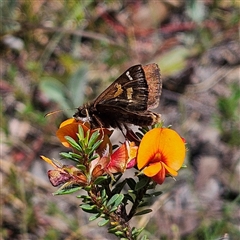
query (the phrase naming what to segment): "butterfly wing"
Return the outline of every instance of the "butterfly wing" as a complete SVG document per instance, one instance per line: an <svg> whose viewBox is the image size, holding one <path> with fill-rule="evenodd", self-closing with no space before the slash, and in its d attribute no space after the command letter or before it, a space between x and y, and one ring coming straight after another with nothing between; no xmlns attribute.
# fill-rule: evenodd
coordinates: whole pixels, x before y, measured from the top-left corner
<svg viewBox="0 0 240 240"><path fill-rule="evenodd" d="M123 108L130 111L144 111L147 109L148 99L148 85L146 80L144 71L141 65L135 65L126 71L118 78L101 94L96 99L93 104L96 109L99 109L99 106L114 106Z"/></svg>
<svg viewBox="0 0 240 240"><path fill-rule="evenodd" d="M112 126L110 127L116 128L114 127L119 127L123 124L131 124L139 126L149 126L159 122L160 117L161 116L157 114L150 111L139 112L133 111L129 111L125 109L118 107L110 105L99 105L98 107L98 111L99 113L97 117L101 121L101 125L105 127Z"/></svg>
<svg viewBox="0 0 240 240"><path fill-rule="evenodd" d="M157 107L159 103L160 96L162 91L162 82L161 77L160 70L157 64L153 63L153 64L146 65L142 67L144 71L146 80L147 81L149 94L148 95L148 101L147 106L148 104L148 109L153 109Z"/></svg>
<svg viewBox="0 0 240 240"><path fill-rule="evenodd" d="M141 126L147 125L151 125L159 121L159 115L147 110L151 108L155 108L158 105L162 87L160 72L157 64L150 64L145 66L140 65L136 65L130 68L119 77L102 93L91 103L78 108L78 110L74 115L75 119L87 118L93 127L119 127L123 124L128 123Z"/></svg>

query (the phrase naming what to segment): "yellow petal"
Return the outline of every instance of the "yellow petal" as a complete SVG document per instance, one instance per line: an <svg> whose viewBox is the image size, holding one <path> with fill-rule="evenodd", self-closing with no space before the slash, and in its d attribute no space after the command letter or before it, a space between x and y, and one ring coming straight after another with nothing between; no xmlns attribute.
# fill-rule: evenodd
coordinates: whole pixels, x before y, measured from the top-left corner
<svg viewBox="0 0 240 240"><path fill-rule="evenodd" d="M162 164L158 162L157 162L155 163L154 163L149 166L145 168L144 169L143 173L147 176L149 177L153 177L155 175L160 171L161 171L162 168Z"/></svg>
<svg viewBox="0 0 240 240"><path fill-rule="evenodd" d="M165 164L163 162L163 165L167 171L166 170L166 175L168 173L173 176L177 176L178 174L178 172L169 167Z"/></svg>
<svg viewBox="0 0 240 240"><path fill-rule="evenodd" d="M55 167L56 167L56 166L51 159L48 158L42 155L40 157L46 162L50 164Z"/></svg>
<svg viewBox="0 0 240 240"><path fill-rule="evenodd" d="M178 171L181 167L183 164L185 157L186 151L185 144L182 138L174 130L165 128L161 133L161 137L159 145L159 148L161 148L162 158L163 156L163 161L165 165L169 167L173 170Z"/></svg>
<svg viewBox="0 0 240 240"><path fill-rule="evenodd" d="M77 121L73 118L69 118L71 119L68 119L62 122L59 127L60 128L73 123Z"/></svg>
<svg viewBox="0 0 240 240"><path fill-rule="evenodd" d="M159 142L161 130L160 128L155 128L146 133L142 139L140 143L138 151L137 160L138 169L141 169L148 164L159 151Z"/></svg>

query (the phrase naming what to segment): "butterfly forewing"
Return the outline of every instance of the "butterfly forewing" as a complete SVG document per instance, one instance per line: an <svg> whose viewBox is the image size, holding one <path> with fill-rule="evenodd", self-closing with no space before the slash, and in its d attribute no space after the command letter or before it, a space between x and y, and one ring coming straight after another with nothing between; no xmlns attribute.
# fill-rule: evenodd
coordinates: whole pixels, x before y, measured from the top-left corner
<svg viewBox="0 0 240 240"><path fill-rule="evenodd" d="M130 68L126 71L118 78L103 92L91 103L78 108L78 111L73 115L76 119L88 117L87 118L93 128L100 127L121 127L127 123L142 126L151 125L159 121L159 115L147 110L149 109L157 107L159 102L159 98L161 93L162 85L160 74L160 71L157 64L150 64L145 66L140 65L136 65Z"/></svg>
<svg viewBox="0 0 240 240"><path fill-rule="evenodd" d="M130 68L118 78L101 94L97 98L94 102L94 106L98 109L101 104L101 107L116 106L126 109L130 111L144 111L147 109L148 97L148 87L147 82L145 78L145 74L141 65L137 65Z"/></svg>

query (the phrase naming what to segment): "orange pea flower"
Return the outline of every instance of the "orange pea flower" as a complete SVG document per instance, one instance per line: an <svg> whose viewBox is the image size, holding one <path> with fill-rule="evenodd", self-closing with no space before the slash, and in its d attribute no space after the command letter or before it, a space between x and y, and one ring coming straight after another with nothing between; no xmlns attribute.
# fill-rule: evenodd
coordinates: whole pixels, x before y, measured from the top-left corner
<svg viewBox="0 0 240 240"><path fill-rule="evenodd" d="M99 176L104 174L108 174L112 176L113 173L123 173L126 169L131 168L136 165L136 160L137 150L138 148L133 142L125 141L122 145L111 154L107 153L103 154L105 155L96 159L91 162L92 174L91 174L93 178L95 178Z"/></svg>
<svg viewBox="0 0 240 240"><path fill-rule="evenodd" d="M154 128L145 134L140 143L139 150L138 148L137 163L138 169L143 169L143 173L147 176L152 178L156 183L161 184L164 182L166 175L176 176L178 175L177 171L180 169L183 164L185 156L186 151L185 144L183 140L174 130L166 128Z"/></svg>
<svg viewBox="0 0 240 240"><path fill-rule="evenodd" d="M91 176L91 180L95 179L99 176L106 174L111 174L120 172L122 173L128 168L130 168L136 165L136 159L137 151L138 147L132 142L127 141L123 144L112 154L112 145L109 138L112 133L112 131L103 128L95 129L90 129L89 123L85 123L81 121L77 121L73 118L62 122L56 134L62 144L66 147L71 147L71 146L65 137L68 136L72 138L78 143L78 138L77 134L79 130L78 128L80 124L84 132L90 131L90 137L95 131L99 131L100 134L98 138L102 140L102 142L96 151L98 156L95 160L91 161L89 171L89 176ZM63 175L63 173L60 174Z"/></svg>
<svg viewBox="0 0 240 240"><path fill-rule="evenodd" d="M106 167L107 171L113 173L121 172L122 173L128 168L129 168L133 167L136 163L136 159L137 151L138 147L137 146L136 147L134 142L129 142L127 141L119 147L110 157L110 160Z"/></svg>
<svg viewBox="0 0 240 240"><path fill-rule="evenodd" d="M94 129L90 129L90 124L87 122L77 121L73 118L70 119L65 120L67 121L62 122L56 134L59 139L64 146L67 147L71 147L71 146L65 138L66 136L70 136L72 138L77 142L78 142L78 138L77 136L78 130L78 126L81 125L85 134L89 129L90 131L90 135L99 130L100 134L99 139L101 139L103 140L99 147L97 151L101 156L107 147L108 146L110 147L110 151L111 153L111 148L112 146L110 141L109 138L112 133L110 130L102 128Z"/></svg>
<svg viewBox="0 0 240 240"><path fill-rule="evenodd" d="M63 165L57 162L56 160L54 161L44 156L41 156L42 159L46 162L52 165L55 169L53 170L49 170L48 172L48 176L51 183L54 187L61 185L62 185L63 188L67 186L75 184L76 185L82 186L86 186L87 184L87 178L80 170L75 167L71 165Z"/></svg>
<svg viewBox="0 0 240 240"><path fill-rule="evenodd" d="M56 134L60 141L63 145L63 146L68 147L70 148L71 146L65 138L66 136L70 136L72 138L76 141L78 142L78 138L77 136L78 130L78 126L81 125L85 133L86 132L90 129L90 128L89 124L85 124L81 121L77 121L73 118L70 118L61 123L58 130L57 130Z"/></svg>

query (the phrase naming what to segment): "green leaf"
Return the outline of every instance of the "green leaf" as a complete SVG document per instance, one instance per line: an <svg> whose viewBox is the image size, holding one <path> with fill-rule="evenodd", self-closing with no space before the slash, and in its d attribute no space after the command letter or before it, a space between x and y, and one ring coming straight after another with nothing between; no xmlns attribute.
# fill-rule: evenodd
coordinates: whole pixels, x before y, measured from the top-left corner
<svg viewBox="0 0 240 240"><path fill-rule="evenodd" d="M57 191L54 193L52 194L55 195L64 195L73 193L80 190L81 189L83 188L81 187L72 187L74 188L66 189L61 189Z"/></svg>
<svg viewBox="0 0 240 240"><path fill-rule="evenodd" d="M101 213L95 213L97 214L93 214L93 215L89 217L89 221L93 221L98 218L100 217Z"/></svg>
<svg viewBox="0 0 240 240"><path fill-rule="evenodd" d="M95 205L83 204L79 206L84 210L91 210L95 208Z"/></svg>
<svg viewBox="0 0 240 240"><path fill-rule="evenodd" d="M113 195L114 194L120 193L124 186L125 186L126 182L126 180L122 180L124 181L118 183L114 188L112 191ZM117 179L116 180L117 182Z"/></svg>
<svg viewBox="0 0 240 240"><path fill-rule="evenodd" d="M115 177L115 181L112 183L114 187L115 184L116 186L122 176L124 174L120 173L117 173L113 176ZM125 180L124 181L125 183Z"/></svg>
<svg viewBox="0 0 240 240"><path fill-rule="evenodd" d="M91 199L84 199L83 202L84 204L88 204L91 205L92 203ZM96 214L97 212L98 214L98 211L95 211ZM95 212L91 212L92 213L94 213Z"/></svg>
<svg viewBox="0 0 240 240"><path fill-rule="evenodd" d="M152 209L145 209L145 210L138 212L133 216L136 216L142 215L152 212Z"/></svg>
<svg viewBox="0 0 240 240"><path fill-rule="evenodd" d="M72 152L67 153L65 152L61 152L59 155L64 158L67 159L69 159L76 162L76 163L80 163L79 162L82 158L82 156L74 153Z"/></svg>
<svg viewBox="0 0 240 240"><path fill-rule="evenodd" d="M101 197L103 200L106 196L106 190L104 188L101 192Z"/></svg>
<svg viewBox="0 0 240 240"><path fill-rule="evenodd" d="M72 152L68 153L70 154L72 158L78 159L82 159L83 157L80 155L76 153Z"/></svg>
<svg viewBox="0 0 240 240"><path fill-rule="evenodd" d="M124 195L123 194L119 194L118 198L116 199L113 206L116 207L118 207L122 202L124 198Z"/></svg>
<svg viewBox="0 0 240 240"><path fill-rule="evenodd" d="M151 195L147 193L145 193L144 196L144 198L148 198L152 196Z"/></svg>
<svg viewBox="0 0 240 240"><path fill-rule="evenodd" d="M126 180L128 185L132 191L133 190L134 190L136 186L136 184L135 180L131 178L127 178Z"/></svg>
<svg viewBox="0 0 240 240"><path fill-rule="evenodd" d="M70 153L63 152L62 151L59 155L64 158L71 159L72 157Z"/></svg>
<svg viewBox="0 0 240 240"><path fill-rule="evenodd" d="M105 219L101 220L99 223L98 221L98 226L103 227L101 226L105 226L110 220L108 219Z"/></svg>
<svg viewBox="0 0 240 240"><path fill-rule="evenodd" d="M95 131L95 133L94 131L90 138L88 142L88 147L91 148L96 141L100 134L99 131Z"/></svg>
<svg viewBox="0 0 240 240"><path fill-rule="evenodd" d="M78 134L77 134L79 141L83 141L84 139L84 131L82 126L80 125L78 125Z"/></svg>
<svg viewBox="0 0 240 240"><path fill-rule="evenodd" d="M117 226L109 227L108 230L109 233L114 233L120 228L118 224Z"/></svg>
<svg viewBox="0 0 240 240"><path fill-rule="evenodd" d="M83 201L87 200L91 200L91 198L87 195L78 195L77 198L83 199Z"/></svg>
<svg viewBox="0 0 240 240"><path fill-rule="evenodd" d="M141 207L145 207L149 205L149 203L148 202L143 200L143 201L140 202L138 206L140 208Z"/></svg>
<svg viewBox="0 0 240 240"><path fill-rule="evenodd" d="M91 190L91 186L89 185L84 188L86 190L84 191L88 191L87 192Z"/></svg>
<svg viewBox="0 0 240 240"><path fill-rule="evenodd" d="M90 135L90 130L88 129L86 133L86 135L84 139L84 145L87 146L88 146L88 143Z"/></svg>
<svg viewBox="0 0 240 240"><path fill-rule="evenodd" d="M89 150L89 155L90 155L99 147L102 142L102 140L98 140L92 147L90 151Z"/></svg>
<svg viewBox="0 0 240 240"><path fill-rule="evenodd" d="M134 200L133 198L130 194L126 194L125 193L124 198L126 201L128 200L132 202L133 204Z"/></svg>
<svg viewBox="0 0 240 240"><path fill-rule="evenodd" d="M155 192L151 194L149 195L151 196L155 196L153 197L160 196L163 192L162 191L159 191Z"/></svg>
<svg viewBox="0 0 240 240"><path fill-rule="evenodd" d="M111 213L112 212L116 211L118 208L119 207L112 207L109 212Z"/></svg>
<svg viewBox="0 0 240 240"><path fill-rule="evenodd" d="M114 203L118 198L120 194L116 194L114 195L113 195L109 201L108 200L107 207L108 207Z"/></svg>
<svg viewBox="0 0 240 240"><path fill-rule="evenodd" d="M149 240L149 238L145 235L143 236L138 240Z"/></svg>
<svg viewBox="0 0 240 240"><path fill-rule="evenodd" d="M144 230L144 227L141 227L143 228L138 229L134 227L132 229L132 234L135 238L136 237Z"/></svg>
<svg viewBox="0 0 240 240"><path fill-rule="evenodd" d="M125 235L125 233L121 231L118 231L114 232L115 235L119 237L124 237Z"/></svg>
<svg viewBox="0 0 240 240"><path fill-rule="evenodd" d="M158 183L156 183L152 181L152 182L149 183L148 188L149 189L155 189L155 188L157 184Z"/></svg>
<svg viewBox="0 0 240 240"><path fill-rule="evenodd" d="M86 166L82 164L78 164L75 166L83 172L86 171Z"/></svg>
<svg viewBox="0 0 240 240"><path fill-rule="evenodd" d="M108 176L99 176L94 182L94 184L98 185L99 184L100 184L108 178Z"/></svg>
<svg viewBox="0 0 240 240"><path fill-rule="evenodd" d="M139 182L138 181L135 187L136 192L137 191L141 189L147 185L148 183L149 185L150 179L148 177L145 177L141 178Z"/></svg>
<svg viewBox="0 0 240 240"><path fill-rule="evenodd" d="M136 234L139 230L135 227L133 227L132 230L132 234Z"/></svg>
<svg viewBox="0 0 240 240"><path fill-rule="evenodd" d="M72 138L68 136L65 136L65 138L72 147L81 152L82 150L82 149L76 141Z"/></svg>
<svg viewBox="0 0 240 240"><path fill-rule="evenodd" d="M98 154L94 155L89 158L89 162L93 161L94 160L100 156L96 155Z"/></svg>
<svg viewBox="0 0 240 240"><path fill-rule="evenodd" d="M96 206L95 205L87 204L84 204L80 205L80 208L84 211L88 213L99 213L99 212Z"/></svg>

